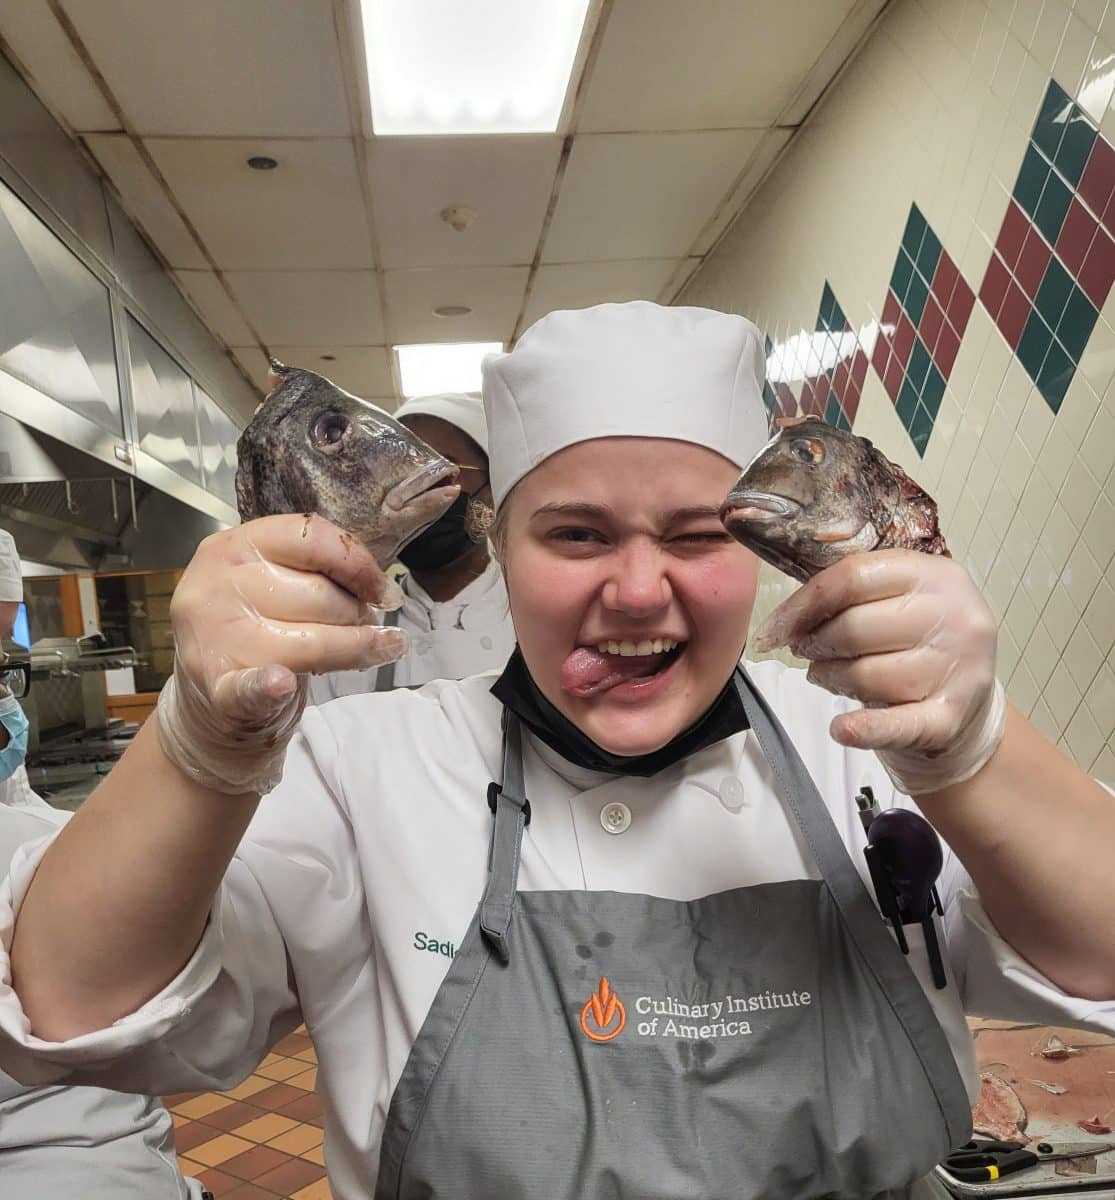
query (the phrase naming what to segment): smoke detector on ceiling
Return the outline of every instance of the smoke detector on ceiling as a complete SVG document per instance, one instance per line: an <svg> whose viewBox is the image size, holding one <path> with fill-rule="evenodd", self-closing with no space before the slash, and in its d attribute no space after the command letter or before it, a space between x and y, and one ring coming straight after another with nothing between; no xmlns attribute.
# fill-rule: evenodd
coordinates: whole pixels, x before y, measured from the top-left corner
<svg viewBox="0 0 1115 1200"><path fill-rule="evenodd" d="M440 214L442 221L448 224L457 232L463 232L471 226L479 215L477 211L469 206L459 205L452 205L443 209Z"/></svg>

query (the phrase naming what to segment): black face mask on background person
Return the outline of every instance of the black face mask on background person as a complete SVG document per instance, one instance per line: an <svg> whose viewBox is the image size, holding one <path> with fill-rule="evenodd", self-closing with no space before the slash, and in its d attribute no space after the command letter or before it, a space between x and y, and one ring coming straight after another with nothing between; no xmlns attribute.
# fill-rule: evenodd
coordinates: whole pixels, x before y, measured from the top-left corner
<svg viewBox="0 0 1115 1200"><path fill-rule="evenodd" d="M398 554L398 560L411 570L432 570L452 564L469 552L478 543L469 530L469 508L472 497L463 491L436 522L405 546Z"/></svg>

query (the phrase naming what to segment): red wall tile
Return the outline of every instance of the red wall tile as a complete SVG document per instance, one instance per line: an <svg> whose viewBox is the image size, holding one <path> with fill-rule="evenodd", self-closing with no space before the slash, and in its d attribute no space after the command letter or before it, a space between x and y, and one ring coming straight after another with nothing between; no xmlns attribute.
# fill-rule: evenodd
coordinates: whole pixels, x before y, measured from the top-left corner
<svg viewBox="0 0 1115 1200"><path fill-rule="evenodd" d="M1030 227L1030 220L1012 198L996 244L996 249L1009 269L1013 269L1016 264L1024 242L1026 234Z"/></svg>
<svg viewBox="0 0 1115 1200"><path fill-rule="evenodd" d="M1015 277L1022 288L1031 299L1035 298L1052 253L1051 249L1036 228L1032 228L1028 234L1015 271Z"/></svg>
<svg viewBox="0 0 1115 1200"><path fill-rule="evenodd" d="M1100 135L1096 139L1079 184L1079 193L1095 216L1100 217L1104 215L1115 189L1115 149Z"/></svg>
<svg viewBox="0 0 1115 1200"><path fill-rule="evenodd" d="M1112 283L1115 278L1115 243L1107 233L1101 230L1097 234L1089 250L1078 276L1078 283L1099 310L1103 309Z"/></svg>
<svg viewBox="0 0 1115 1200"><path fill-rule="evenodd" d="M980 299L984 306L993 318L997 318L1002 302L1005 297L1010 278L1008 270L997 254L993 254L980 290Z"/></svg>
<svg viewBox="0 0 1115 1200"><path fill-rule="evenodd" d="M1074 276L1078 273L1097 230L1097 221L1085 208L1078 199L1074 198L1057 241L1055 249L1062 262Z"/></svg>
<svg viewBox="0 0 1115 1200"><path fill-rule="evenodd" d="M1031 302L1022 291L1017 282L1011 281L997 320L997 324L1012 350L1016 350L1023 330L1033 307Z"/></svg>

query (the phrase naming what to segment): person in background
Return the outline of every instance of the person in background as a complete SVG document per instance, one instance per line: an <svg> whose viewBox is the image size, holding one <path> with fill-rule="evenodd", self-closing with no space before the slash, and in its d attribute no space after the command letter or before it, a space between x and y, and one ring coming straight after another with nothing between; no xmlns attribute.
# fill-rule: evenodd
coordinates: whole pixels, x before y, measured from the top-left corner
<svg viewBox="0 0 1115 1200"><path fill-rule="evenodd" d="M386 667L311 676L309 702L316 705L341 696L423 684L438 678L457 679L504 666L514 648L515 638L500 568L490 554L486 531L492 517L492 496L488 471L488 434L481 399L467 394L443 394L406 400L394 416L437 451L461 467L461 496L437 522L402 549L399 559L408 572L400 582L405 596L403 608L392 616L411 638L407 657Z"/></svg>
<svg viewBox="0 0 1115 1200"><path fill-rule="evenodd" d="M92 1087L27 1087L0 1071L0 1196L41 1200L200 1200L207 1195L199 1181L182 1177L174 1149L172 1119L163 1105L152 1097ZM50 834L66 822L68 816L34 797L39 807L0 807L0 872L5 871L20 844Z"/></svg>
<svg viewBox="0 0 1115 1200"><path fill-rule="evenodd" d="M0 806L35 806L43 803L30 787L24 764L28 733L28 720L21 706L4 682L3 666L6 655L0 644ZM23 599L22 576L17 548L10 533L0 528L0 642L11 637L19 606Z"/></svg>
<svg viewBox="0 0 1115 1200"><path fill-rule="evenodd" d="M87 1087L26 1087L0 1071L0 1195L45 1200L69 1200L77 1195L90 1200L120 1200L129 1196L144 1200L196 1200L206 1194L196 1180L184 1180L176 1161L171 1117L161 1103L151 1097ZM5 872L19 845L55 831L68 817L53 809L31 789L23 763L26 751L28 722L18 701L3 683L4 650L0 646L0 872ZM10 638L23 592L19 558L13 536L0 529L0 640Z"/></svg>

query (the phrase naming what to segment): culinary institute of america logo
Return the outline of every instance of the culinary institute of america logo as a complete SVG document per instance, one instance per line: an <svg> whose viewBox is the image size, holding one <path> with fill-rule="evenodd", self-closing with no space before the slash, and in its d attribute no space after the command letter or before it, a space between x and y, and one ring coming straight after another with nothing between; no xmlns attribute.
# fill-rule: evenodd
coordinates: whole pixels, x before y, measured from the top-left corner
<svg viewBox="0 0 1115 1200"><path fill-rule="evenodd" d="M612 988L606 977L601 977L597 989L590 997L581 1010L580 1021L582 1030L588 1038L596 1042L607 1042L618 1036L626 1024L626 1009Z"/></svg>

